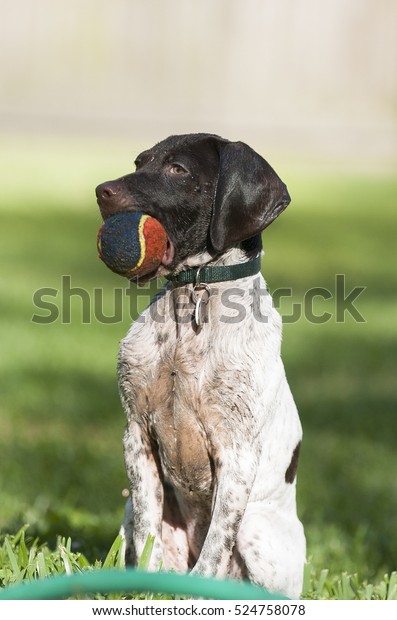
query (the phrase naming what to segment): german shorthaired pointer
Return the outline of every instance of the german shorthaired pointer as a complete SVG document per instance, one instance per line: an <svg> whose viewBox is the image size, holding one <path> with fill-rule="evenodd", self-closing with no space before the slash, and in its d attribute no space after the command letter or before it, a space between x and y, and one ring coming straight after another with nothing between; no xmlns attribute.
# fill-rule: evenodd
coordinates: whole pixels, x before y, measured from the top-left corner
<svg viewBox="0 0 397 620"><path fill-rule="evenodd" d="M136 172L100 185L96 191L103 219L119 211L140 210L158 219L167 232L168 244L160 267L149 277L166 276L168 282L137 320L121 344L118 369L121 398L128 419L124 439L125 459L131 493L125 509L126 563L136 564L149 533L156 537L149 569L165 568L207 576L245 578L268 589L297 599L301 592L305 550L304 532L296 513L296 472L302 432L296 407L288 385L280 355L281 323L260 272L261 232L288 206L290 199L285 185L266 161L243 142L231 142L209 133L171 136L137 157Z"/></svg>

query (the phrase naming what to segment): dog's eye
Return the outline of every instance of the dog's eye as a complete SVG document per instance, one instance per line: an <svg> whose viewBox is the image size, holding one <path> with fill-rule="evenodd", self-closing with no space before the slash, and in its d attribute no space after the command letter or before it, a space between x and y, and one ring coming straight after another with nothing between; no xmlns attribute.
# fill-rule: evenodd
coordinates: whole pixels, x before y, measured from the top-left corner
<svg viewBox="0 0 397 620"><path fill-rule="evenodd" d="M176 163L169 165L169 173L175 175L187 174L187 170L181 165Z"/></svg>

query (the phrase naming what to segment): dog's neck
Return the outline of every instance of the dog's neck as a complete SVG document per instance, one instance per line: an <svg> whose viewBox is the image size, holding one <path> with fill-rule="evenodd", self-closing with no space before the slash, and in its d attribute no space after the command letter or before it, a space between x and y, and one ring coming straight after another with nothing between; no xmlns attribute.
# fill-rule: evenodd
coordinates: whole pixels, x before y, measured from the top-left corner
<svg viewBox="0 0 397 620"><path fill-rule="evenodd" d="M261 236L257 235L225 251L224 253L216 255L206 251L187 258L187 259L179 264L173 271L175 275L185 270L204 266L227 265L241 264L251 260L260 254L262 250L262 245Z"/></svg>
<svg viewBox="0 0 397 620"><path fill-rule="evenodd" d="M215 293L219 299L219 291L241 278L254 277L260 272L262 243L260 236L249 240L229 249L220 255L213 256L207 251L192 257L188 263L181 266L180 270L167 277L170 282L169 289L173 303L173 314L177 327L177 331L180 337L184 326L190 325L195 333L199 334L204 323L209 322L209 314L207 306L209 300Z"/></svg>

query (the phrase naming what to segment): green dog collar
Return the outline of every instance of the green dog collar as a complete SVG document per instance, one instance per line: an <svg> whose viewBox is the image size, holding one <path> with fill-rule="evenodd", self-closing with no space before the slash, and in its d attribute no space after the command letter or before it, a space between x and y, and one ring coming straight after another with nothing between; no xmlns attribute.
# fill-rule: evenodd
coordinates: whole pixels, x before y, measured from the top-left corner
<svg viewBox="0 0 397 620"><path fill-rule="evenodd" d="M208 284L225 281L230 281L254 275L260 272L261 266L261 257L259 254L256 258L243 263L231 265L223 265L203 266L182 271L175 275L171 274L165 276L167 280L175 284L187 284L194 283L195 285L202 284Z"/></svg>

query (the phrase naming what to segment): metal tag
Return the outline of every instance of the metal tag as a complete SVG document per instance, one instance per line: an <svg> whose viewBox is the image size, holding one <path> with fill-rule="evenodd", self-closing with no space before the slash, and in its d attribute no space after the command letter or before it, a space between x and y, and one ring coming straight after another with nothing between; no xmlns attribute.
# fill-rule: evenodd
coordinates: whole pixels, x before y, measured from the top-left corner
<svg viewBox="0 0 397 620"><path fill-rule="evenodd" d="M193 288L192 295L192 300L195 305L194 316L194 320L198 328L208 321L206 305L207 306L211 292L207 284L198 284ZM203 289L201 297L197 293L199 289Z"/></svg>

